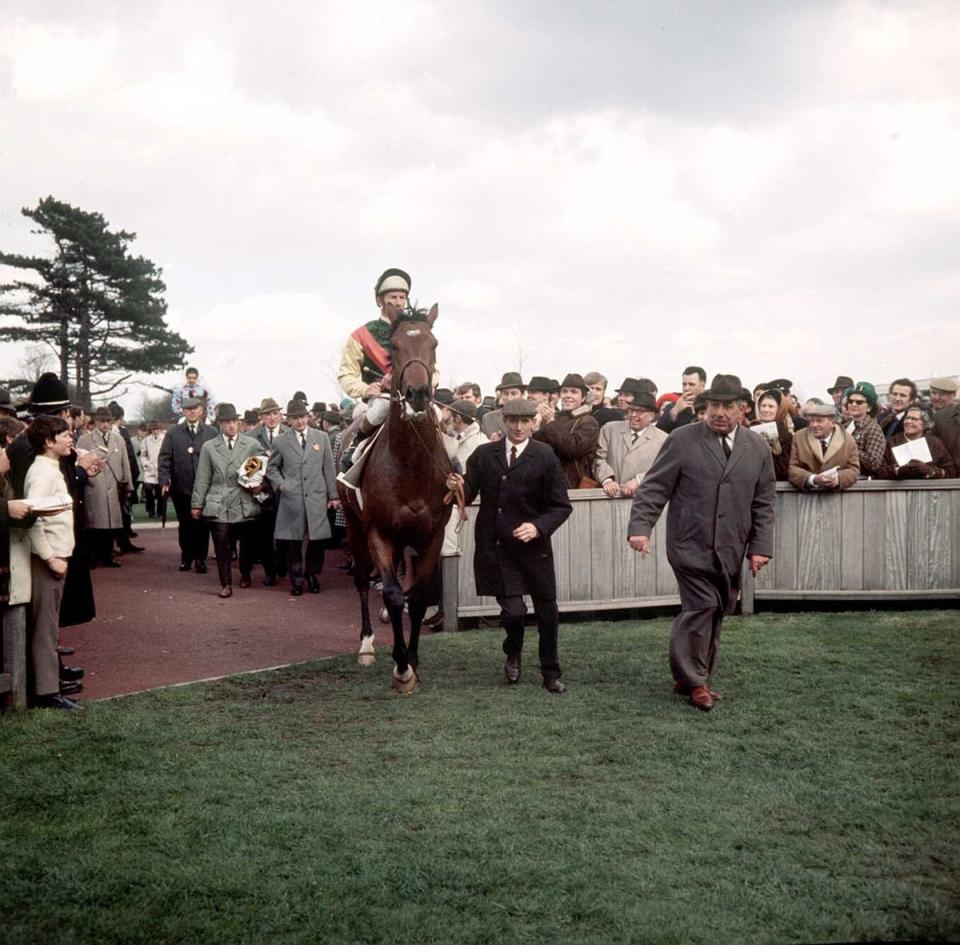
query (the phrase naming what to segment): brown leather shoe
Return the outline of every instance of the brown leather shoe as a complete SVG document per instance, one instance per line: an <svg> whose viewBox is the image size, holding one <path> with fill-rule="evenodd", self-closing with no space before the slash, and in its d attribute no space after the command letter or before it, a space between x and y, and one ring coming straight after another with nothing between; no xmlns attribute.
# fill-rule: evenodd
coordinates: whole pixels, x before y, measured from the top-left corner
<svg viewBox="0 0 960 945"><path fill-rule="evenodd" d="M563 694L567 689L559 676L548 676L543 678L543 687L549 692L557 694Z"/></svg>
<svg viewBox="0 0 960 945"><path fill-rule="evenodd" d="M507 655L504 665L504 672L508 683L514 684L519 681L521 674L521 654L517 654Z"/></svg>
<svg viewBox="0 0 960 945"><path fill-rule="evenodd" d="M232 595L232 585L224 585L219 593L219 598L230 598Z"/></svg>
<svg viewBox="0 0 960 945"><path fill-rule="evenodd" d="M691 704L702 711L710 711L714 705L714 700L708 687L695 687L690 694L690 700Z"/></svg>
<svg viewBox="0 0 960 945"><path fill-rule="evenodd" d="M239 588L249 588L251 585L251 576L246 574L241 576L239 583Z"/></svg>
<svg viewBox="0 0 960 945"><path fill-rule="evenodd" d="M673 688L673 692L675 695L688 696L690 695L690 689L684 684L680 682L675 682ZM712 690L709 690L711 696L715 702L721 700L722 695Z"/></svg>

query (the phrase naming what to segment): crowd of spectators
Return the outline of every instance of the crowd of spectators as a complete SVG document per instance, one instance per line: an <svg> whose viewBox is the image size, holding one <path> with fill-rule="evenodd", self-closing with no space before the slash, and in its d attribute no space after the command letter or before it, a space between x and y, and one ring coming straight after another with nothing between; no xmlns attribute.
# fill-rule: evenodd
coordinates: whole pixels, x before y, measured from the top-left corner
<svg viewBox="0 0 960 945"><path fill-rule="evenodd" d="M172 499L180 530L181 570L207 574L208 540L213 533L221 597L231 597L231 560L238 548L242 587L250 587L253 565L260 563L267 586L289 578L292 595L317 590L325 546L341 541L343 530L333 480L339 441L361 399L309 405L304 392L296 391L284 410L270 397L240 415L230 403L211 406L213 396L194 370L174 398L180 415L174 424L144 423L132 434L125 426L122 408L113 403L90 414L69 403L66 389L54 375L44 375L19 411L0 390L0 605L29 605L32 616L31 657L35 704L73 709L83 670L65 665L58 628L92 619L95 611L89 568L119 566L116 555L142 552L132 541L130 506L141 487L149 516L158 516ZM681 372L679 390L661 393L648 377L628 377L609 393L607 378L598 372L569 373L561 380L506 371L488 398L474 381L435 390L441 430L456 468L462 468L477 445L504 437L503 404L522 398L534 405L533 438L549 445L560 461L568 489L599 488L610 498L634 496L673 430L701 421L710 397L704 368L692 365ZM788 379L779 378L742 391L740 425L760 436L770 449L777 478L807 492L844 489L863 478L898 480L954 478L960 465L960 406L954 377L932 380L928 400L913 381L902 377L890 384L888 402L881 405L874 384L840 376L824 397L799 402ZM264 456L259 474L246 461Z"/></svg>

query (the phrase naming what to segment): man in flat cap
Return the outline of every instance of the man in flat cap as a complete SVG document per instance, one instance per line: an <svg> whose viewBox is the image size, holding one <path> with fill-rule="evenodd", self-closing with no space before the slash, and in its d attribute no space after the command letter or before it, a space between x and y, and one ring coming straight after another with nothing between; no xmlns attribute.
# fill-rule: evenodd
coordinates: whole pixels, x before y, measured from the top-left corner
<svg viewBox="0 0 960 945"><path fill-rule="evenodd" d="M665 506L669 503L666 541L668 558L677 578L682 608L671 629L670 658L675 693L689 696L692 705L705 712L713 708L717 696L711 685L724 613L732 613L737 601L742 565L746 554L754 575L773 557L775 480L771 451L762 438L740 424L744 392L738 376L717 374L709 388L704 422L684 425L670 434L634 497L628 529L629 546L646 557L650 549L650 535Z"/></svg>
<svg viewBox="0 0 960 945"><path fill-rule="evenodd" d="M835 407L831 403L808 406L804 411L808 426L796 431L792 439L787 477L796 489L804 491L818 491L847 489L857 481L860 473L860 459L858 447L853 437L837 424Z"/></svg>
<svg viewBox="0 0 960 945"><path fill-rule="evenodd" d="M206 573L209 548L209 525L205 519L193 519L191 512L191 501L201 449L205 442L218 436L215 427L206 423L206 406L199 397L186 397L181 403L184 422L172 425L165 434L158 459L158 479L161 495L172 499L178 522L178 537L180 552L179 572L189 572L192 566L199 574Z"/></svg>
<svg viewBox="0 0 960 945"><path fill-rule="evenodd" d="M557 651L558 623L555 571L550 537L572 512L563 471L551 448L531 439L536 411L533 403L517 397L503 405L503 416L507 431L504 440L479 446L470 456L464 477L454 473L448 477L448 489L462 483L467 504L479 495L481 499L475 530L474 576L478 595L495 596L501 609L501 620L507 635L502 648L506 656L504 671L508 684L520 681L526 607L523 595L531 594L538 624L540 666L544 687L551 693L565 692Z"/></svg>
<svg viewBox="0 0 960 945"><path fill-rule="evenodd" d="M956 377L942 377L931 380L931 403L935 413L933 433L942 441L953 458L955 468L960 469L960 405L956 400L958 385Z"/></svg>
<svg viewBox="0 0 960 945"><path fill-rule="evenodd" d="M561 381L560 410L549 411L546 416L539 415L533 438L550 445L563 466L568 489L576 489L588 483L597 486L592 479L593 467L600 430L597 420L592 416L590 406L586 401L588 389L582 376L571 372Z"/></svg>

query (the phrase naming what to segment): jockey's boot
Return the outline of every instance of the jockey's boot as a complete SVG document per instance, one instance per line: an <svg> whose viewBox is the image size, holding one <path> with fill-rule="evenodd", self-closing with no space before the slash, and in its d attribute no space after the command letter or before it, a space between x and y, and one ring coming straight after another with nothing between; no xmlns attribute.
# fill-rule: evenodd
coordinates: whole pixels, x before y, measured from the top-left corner
<svg viewBox="0 0 960 945"><path fill-rule="evenodd" d="M345 472L352 466L355 452L359 444L368 437L376 429L376 425L370 424L366 416L362 416L353 441L350 447L346 450L341 458L340 468L341 472Z"/></svg>

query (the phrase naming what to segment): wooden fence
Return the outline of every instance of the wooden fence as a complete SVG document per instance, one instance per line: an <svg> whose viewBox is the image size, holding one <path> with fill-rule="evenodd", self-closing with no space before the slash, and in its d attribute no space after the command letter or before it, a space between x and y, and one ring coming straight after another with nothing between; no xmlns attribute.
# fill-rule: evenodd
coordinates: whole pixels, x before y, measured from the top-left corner
<svg viewBox="0 0 960 945"><path fill-rule="evenodd" d="M755 582L747 573L743 591L744 612L752 612L754 600L855 600L931 598L960 598L960 480L903 482L863 481L839 493L799 493L786 483L777 484L776 546L774 559ZM652 535L652 552L646 560L629 549L625 539L631 504L627 499L609 499L599 489L570 492L574 512L553 538L560 611L596 611L658 606L679 603L675 579L665 556L666 513ZM444 559L444 609L447 628L456 628L458 618L496 615L499 611L494 598L476 596L472 569L475 509L471 509L470 521L461 530L461 557Z"/></svg>

